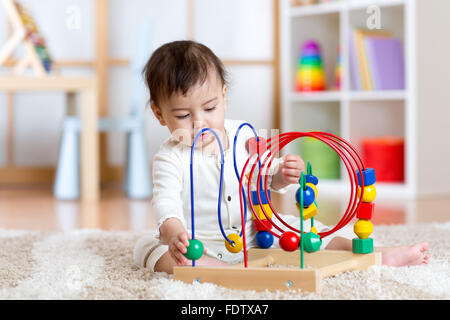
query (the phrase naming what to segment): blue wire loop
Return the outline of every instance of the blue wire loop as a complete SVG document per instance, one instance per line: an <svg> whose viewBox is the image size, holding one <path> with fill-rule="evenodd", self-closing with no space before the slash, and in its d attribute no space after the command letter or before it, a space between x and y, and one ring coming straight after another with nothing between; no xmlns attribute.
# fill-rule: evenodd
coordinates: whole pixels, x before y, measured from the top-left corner
<svg viewBox="0 0 450 320"><path fill-rule="evenodd" d="M203 132L208 131L212 132L216 138L217 142L218 142L221 156L221 162L220 179L219 186L218 209L218 220L221 232L223 236L230 244L234 244L234 241L230 240L225 233L222 223L221 218L221 206L223 183L224 155L223 148L219 138L215 131L209 128L203 128L197 135L194 140L193 144L191 148L190 167L190 177L191 211L191 219L192 239L195 239L194 206L194 198L193 175L193 158L196 142ZM237 168L236 159L236 146L238 134L242 127L246 125L250 127L254 133L257 140L255 141L259 142L259 138L255 130L252 125L248 123L244 123L239 126L234 138L233 151L233 156L235 173L237 177L238 181L240 181L240 176ZM244 206L244 221L246 221L247 213L247 208L248 207ZM242 191L244 199L244 203L247 203L245 196L245 191L243 186ZM259 182L260 182L262 190L262 176ZM259 169L261 169L261 161L259 161ZM241 237L243 230L241 230L240 235ZM245 229L245 225L241 227ZM193 267L195 263L193 260Z"/></svg>
<svg viewBox="0 0 450 320"><path fill-rule="evenodd" d="M254 134L256 138L257 144L259 141L259 136L258 136L256 131L253 126L249 123L245 122L240 125L237 130L234 138L233 151L234 170L238 181L240 181L240 177L239 172L237 168L236 157L236 148L237 140L240 130L245 126L246 126L250 127ZM246 205L247 201L245 195L245 190L243 186L242 189L243 201ZM246 221L247 215L247 207L245 204L244 209L244 221ZM260 188L263 189L262 184L262 175L260 181ZM259 169L261 169L261 162L259 159ZM241 237L242 235L242 229L240 235Z"/></svg>
<svg viewBox="0 0 450 320"><path fill-rule="evenodd" d="M209 128L203 128L197 135L194 140L193 144L191 148L190 165L190 184L191 206L191 219L192 239L195 239L195 230L194 215L195 217L194 210L194 201L193 166L193 158L195 146L198 139L204 131L208 131L212 132L216 138L220 149L221 157L221 165L219 194L218 205L218 212L220 212L221 208L222 189L223 181L223 173L224 155L222 145L218 136L215 131ZM192 266L195 266L195 260L192 260Z"/></svg>

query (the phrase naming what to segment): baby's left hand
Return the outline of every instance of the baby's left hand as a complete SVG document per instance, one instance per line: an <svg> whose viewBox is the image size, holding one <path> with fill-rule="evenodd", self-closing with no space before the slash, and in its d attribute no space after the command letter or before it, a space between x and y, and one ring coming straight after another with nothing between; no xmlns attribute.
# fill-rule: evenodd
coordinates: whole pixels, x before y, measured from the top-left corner
<svg viewBox="0 0 450 320"><path fill-rule="evenodd" d="M301 177L301 172L305 170L305 165L303 159L299 155L295 154L289 154L284 157L282 162L280 162L279 168L277 172L274 176L272 180L272 187L276 189L280 189L285 187L290 184L299 183L300 175Z"/></svg>

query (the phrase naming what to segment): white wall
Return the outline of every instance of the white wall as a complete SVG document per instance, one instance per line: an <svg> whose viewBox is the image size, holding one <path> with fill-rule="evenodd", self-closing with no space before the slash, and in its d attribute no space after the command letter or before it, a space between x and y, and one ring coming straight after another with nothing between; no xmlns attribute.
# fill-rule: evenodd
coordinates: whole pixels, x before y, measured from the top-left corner
<svg viewBox="0 0 450 320"><path fill-rule="evenodd" d="M273 58L273 0L194 0L194 39L208 45L221 59L258 60L268 60ZM50 94L17 94L15 100L15 164L19 166L52 166L56 164L62 122L64 115L64 96L58 92ZM152 19L154 32L152 41L149 47L153 50L165 42L187 38L187 0L110 0L109 50L111 58L130 59L134 49L133 36L137 23L143 19ZM95 58L95 23L94 0L47 0L33 1L22 1L28 6L47 41L49 49L55 60L90 60ZM230 75L229 106L229 117L248 120L257 128L271 129L273 96L273 76L271 67L253 65L226 67ZM109 69L108 113L112 116L128 114L131 91L131 72L129 67L115 66ZM146 113L147 133L151 160L160 143L168 136L168 131L156 122L148 108ZM122 165L124 161L124 135L120 133L109 133L107 142L108 146L108 162L112 165ZM0 165L4 165L6 157L5 126L6 111L4 95L0 95ZM87 68L63 68L63 74L84 74L93 72ZM5 21L3 9L0 8L0 44L5 40ZM71 19L78 9L80 13L79 25L74 27Z"/></svg>
<svg viewBox="0 0 450 320"><path fill-rule="evenodd" d="M418 2L417 11L418 24L417 29L417 74L418 84L417 97L419 106L418 111L418 163L417 170L419 195L426 196L446 195L450 194L450 143L450 94L448 78L450 73L450 65L448 61L450 54L450 42L447 33L450 25L448 14L450 7L450 2L446 0L435 0L429 3L421 1Z"/></svg>

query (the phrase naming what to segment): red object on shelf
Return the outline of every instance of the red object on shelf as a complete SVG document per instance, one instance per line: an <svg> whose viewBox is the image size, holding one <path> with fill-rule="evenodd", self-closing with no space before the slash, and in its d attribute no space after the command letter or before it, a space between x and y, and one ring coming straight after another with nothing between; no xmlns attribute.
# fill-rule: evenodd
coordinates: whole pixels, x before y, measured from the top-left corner
<svg viewBox="0 0 450 320"><path fill-rule="evenodd" d="M400 137L380 137L376 138L371 138L363 139L362 143L363 149L363 156L366 167L375 169L376 177L376 181L385 182L404 182L404 139Z"/></svg>

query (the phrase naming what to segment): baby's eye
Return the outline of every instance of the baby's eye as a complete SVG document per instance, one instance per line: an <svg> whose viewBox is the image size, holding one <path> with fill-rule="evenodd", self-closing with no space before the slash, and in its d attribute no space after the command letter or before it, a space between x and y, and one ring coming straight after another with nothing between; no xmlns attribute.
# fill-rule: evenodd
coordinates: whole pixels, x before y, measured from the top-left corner
<svg viewBox="0 0 450 320"><path fill-rule="evenodd" d="M209 108L207 108L206 111L212 111L217 107L215 106Z"/></svg>
<svg viewBox="0 0 450 320"><path fill-rule="evenodd" d="M177 119L184 119L188 117L190 115L188 114L181 116L176 116Z"/></svg>

